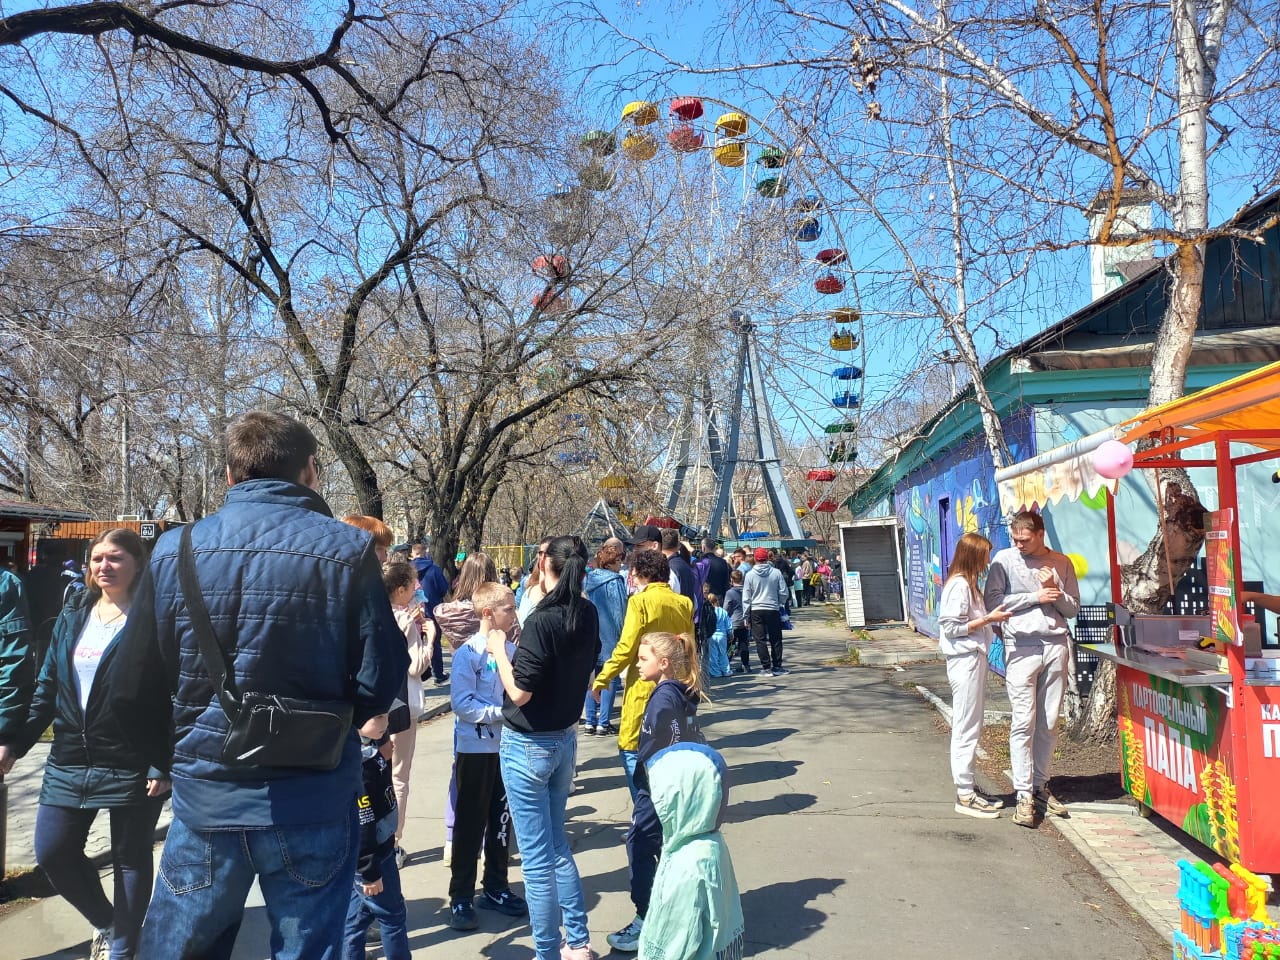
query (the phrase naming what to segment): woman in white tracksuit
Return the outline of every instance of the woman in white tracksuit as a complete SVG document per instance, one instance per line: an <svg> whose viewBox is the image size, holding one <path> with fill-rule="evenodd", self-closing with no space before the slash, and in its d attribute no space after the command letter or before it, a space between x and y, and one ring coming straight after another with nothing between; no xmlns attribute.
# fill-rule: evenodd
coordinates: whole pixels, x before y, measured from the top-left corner
<svg viewBox="0 0 1280 960"><path fill-rule="evenodd" d="M997 818L1003 802L976 791L974 769L976 752L983 723L988 654L992 638L991 624L1007 620L1011 615L1000 606L988 613L977 580L988 568L992 546L988 539L977 533L966 533L958 540L949 569L949 575L943 589L939 607L940 647L946 657L947 671L952 693L951 769L957 796L955 807L957 813L984 819Z"/></svg>

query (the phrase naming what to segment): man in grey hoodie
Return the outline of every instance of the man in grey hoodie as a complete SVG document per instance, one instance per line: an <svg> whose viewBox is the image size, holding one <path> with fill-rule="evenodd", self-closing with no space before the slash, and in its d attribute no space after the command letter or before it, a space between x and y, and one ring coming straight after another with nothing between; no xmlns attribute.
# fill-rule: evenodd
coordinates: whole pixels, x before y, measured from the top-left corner
<svg viewBox="0 0 1280 960"><path fill-rule="evenodd" d="M1010 757L1017 802L1013 820L1020 825L1035 828L1044 812L1066 817L1068 809L1051 793L1048 785L1061 703L1066 690L1070 660L1068 620L1079 612L1079 588L1071 559L1047 547L1041 515L1028 511L1015 514L1009 525L1012 547L999 551L991 561L984 593L987 610L1002 606L1013 615L999 627L1006 651L1006 685L1011 706Z"/></svg>
<svg viewBox="0 0 1280 960"><path fill-rule="evenodd" d="M788 602L790 595L789 587L782 573L770 563L769 551L762 547L754 551L755 564L745 576L742 595L742 606L761 664L761 676L781 676L787 673L782 664L782 631L781 612Z"/></svg>

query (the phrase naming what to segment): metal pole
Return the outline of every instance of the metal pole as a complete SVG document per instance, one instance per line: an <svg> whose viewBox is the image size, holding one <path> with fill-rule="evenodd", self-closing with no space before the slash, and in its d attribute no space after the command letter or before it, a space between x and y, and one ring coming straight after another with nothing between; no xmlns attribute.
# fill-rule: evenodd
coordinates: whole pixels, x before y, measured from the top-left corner
<svg viewBox="0 0 1280 960"><path fill-rule="evenodd" d="M804 533L796 516L794 505L782 471L778 440L774 428L761 371L756 343L748 335L748 372L752 397L752 411L765 490L773 510L780 536L791 539L804 539Z"/></svg>
<svg viewBox="0 0 1280 960"><path fill-rule="evenodd" d="M130 506L132 499L131 474L130 476L128 449L129 445L129 423L127 411L121 406L121 417L119 446L120 466L122 477L122 499L120 513L123 515L131 513Z"/></svg>
<svg viewBox="0 0 1280 960"><path fill-rule="evenodd" d="M718 487L716 501L708 523L708 536L719 540L720 526L726 512L729 511L731 532L736 536L738 531L731 499L732 484L737 465L748 350L747 346L750 324L743 317L740 322L740 340L734 390L728 422L728 434L718 478Z"/></svg>

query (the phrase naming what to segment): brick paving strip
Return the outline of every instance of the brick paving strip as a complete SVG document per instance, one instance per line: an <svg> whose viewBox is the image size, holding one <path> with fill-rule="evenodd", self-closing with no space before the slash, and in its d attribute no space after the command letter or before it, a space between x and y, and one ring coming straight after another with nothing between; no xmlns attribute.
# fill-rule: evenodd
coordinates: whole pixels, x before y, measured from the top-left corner
<svg viewBox="0 0 1280 960"><path fill-rule="evenodd" d="M1125 902L1155 930L1172 943L1172 935L1181 920L1176 896L1179 881L1178 858L1197 859L1200 855L1125 804L1069 804L1070 818L1051 817L1046 819L1084 857Z"/></svg>

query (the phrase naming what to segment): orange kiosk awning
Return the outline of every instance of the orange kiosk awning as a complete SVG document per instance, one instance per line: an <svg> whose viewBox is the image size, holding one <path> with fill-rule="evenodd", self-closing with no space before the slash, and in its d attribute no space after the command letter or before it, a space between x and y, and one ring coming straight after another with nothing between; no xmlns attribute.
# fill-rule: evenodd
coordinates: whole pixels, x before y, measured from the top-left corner
<svg viewBox="0 0 1280 960"><path fill-rule="evenodd" d="M1280 450L1280 361L1190 395L1150 409L1117 425L1115 429L1116 438L1127 443L1134 443L1149 437L1158 440L1154 450L1135 454L1135 462L1150 461L1178 450L1223 438L1229 441L1242 441L1270 450Z"/></svg>

